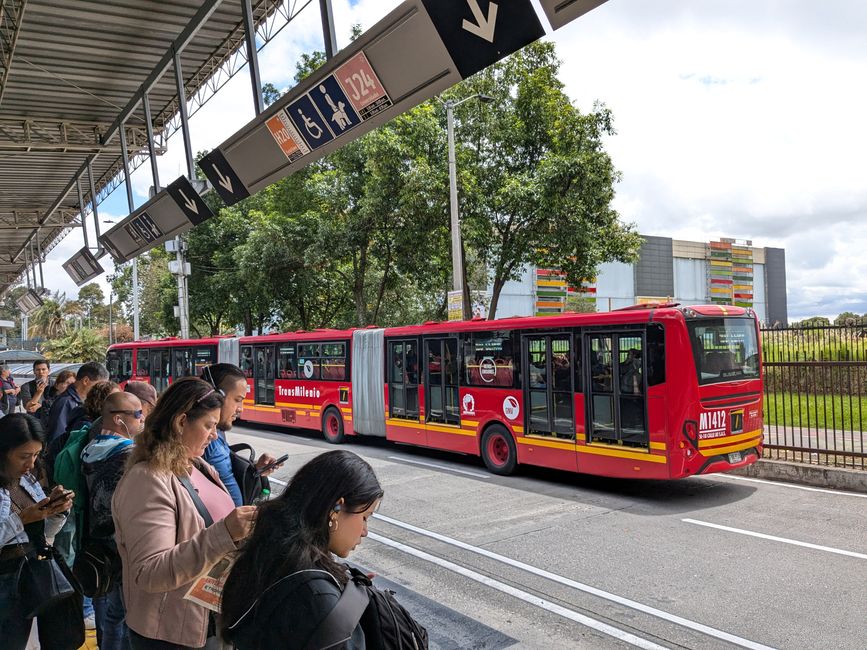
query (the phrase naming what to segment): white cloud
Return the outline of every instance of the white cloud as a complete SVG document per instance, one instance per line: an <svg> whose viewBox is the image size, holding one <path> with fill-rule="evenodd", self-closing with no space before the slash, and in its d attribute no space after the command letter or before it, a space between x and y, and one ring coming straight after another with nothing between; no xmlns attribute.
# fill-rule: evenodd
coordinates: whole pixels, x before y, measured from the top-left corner
<svg viewBox="0 0 867 650"><path fill-rule="evenodd" d="M867 243L861 223L867 215L867 186L863 179L863 153L867 148L867 86L862 82L867 65L867 4L836 0L819 3L806 0L656 0L652 3L612 0L549 36L557 43L566 91L583 111L600 99L613 110L617 134L605 143L623 177L615 203L625 220L637 223L640 232L702 241L723 236L752 239L755 245L786 248L790 315L793 319L816 314L833 315L844 309L867 313L867 269L861 252ZM248 78L243 70L191 119L194 150L212 149L254 116ZM301 53L322 48L319 6L313 2L259 55L263 80L284 89L294 84L295 64ZM366 29L399 4L398 0L333 0L339 47L346 47L353 23ZM164 185L185 172L182 139L176 135L158 165ZM140 203L151 183L149 165L143 165L132 177Z"/></svg>

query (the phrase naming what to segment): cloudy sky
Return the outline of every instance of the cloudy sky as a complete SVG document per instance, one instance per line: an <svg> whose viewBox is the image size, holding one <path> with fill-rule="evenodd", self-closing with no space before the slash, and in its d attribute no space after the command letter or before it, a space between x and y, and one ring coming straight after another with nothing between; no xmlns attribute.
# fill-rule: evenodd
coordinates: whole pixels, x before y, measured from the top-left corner
<svg viewBox="0 0 867 650"><path fill-rule="evenodd" d="M752 240L754 246L786 249L789 317L794 320L813 315L833 316L843 311L867 312L867 163L867 3L844 0L611 0L547 37L557 43L566 91L580 109L589 111L597 100L613 110L617 132L606 145L622 175L615 204L624 220L636 223L641 233L699 241L727 237ZM242 72L191 119L194 150L212 149L254 116L248 78ZM318 3L313 3L259 54L263 80L282 88L290 87L299 53L321 48ZM333 0L340 48L347 45L351 25L358 22L365 30L398 4L399 0ZM47 271L51 286L76 296L77 290L59 265L83 244L77 230L53 251ZM169 141L169 152L160 159L161 179L167 182L184 173L183 143L178 135ZM101 219L120 219L128 213L122 187L101 208ZM151 178L146 164L132 178L137 206L145 201Z"/></svg>

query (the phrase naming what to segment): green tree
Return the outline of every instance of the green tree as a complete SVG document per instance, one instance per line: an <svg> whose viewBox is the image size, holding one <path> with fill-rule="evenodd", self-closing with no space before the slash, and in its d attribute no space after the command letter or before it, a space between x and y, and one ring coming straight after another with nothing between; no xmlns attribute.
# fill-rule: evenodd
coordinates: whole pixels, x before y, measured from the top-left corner
<svg viewBox="0 0 867 650"><path fill-rule="evenodd" d="M56 292L49 297L43 300L43 304L32 313L29 318L30 333L34 338L51 339L57 338L65 334L67 329L67 299L64 293Z"/></svg>
<svg viewBox="0 0 867 650"><path fill-rule="evenodd" d="M107 340L98 332L88 328L82 328L71 331L64 336L48 342L46 346L46 355L51 361L73 363L77 362L102 361L105 357L107 346Z"/></svg>
<svg viewBox="0 0 867 650"><path fill-rule="evenodd" d="M553 43L540 40L478 74L446 93L446 100L460 100L478 93L494 99L481 109L476 102L467 102L457 109L460 120L458 166L460 172L462 233L468 246L475 251L490 273L492 290L489 318L495 318L500 293L506 281L516 279L528 264L562 269L573 286L594 275L600 263L613 260L634 261L641 241L633 226L622 223L611 205L619 176L603 146L603 139L614 134L611 111L598 104L591 113L581 114L571 103L558 76L560 64Z"/></svg>
<svg viewBox="0 0 867 650"><path fill-rule="evenodd" d="M8 290L0 301L0 320L9 320L14 322L19 333L20 332L21 320L21 312L16 302L23 294L27 292L27 287L23 285L19 285Z"/></svg>
<svg viewBox="0 0 867 650"><path fill-rule="evenodd" d="M83 319L87 322L88 327L94 327L102 324L101 318L104 306L105 296L103 291L99 284L95 283L89 283L80 288L77 300L81 306Z"/></svg>
<svg viewBox="0 0 867 650"><path fill-rule="evenodd" d="M177 304L177 287L175 279L168 270L169 255L162 246L158 246L138 257L140 335L157 337L178 333L179 323L173 312L173 306ZM112 303L112 321L131 323L133 311L132 286L132 263L126 263L116 266L115 273L108 278L114 295Z"/></svg>
<svg viewBox="0 0 867 650"><path fill-rule="evenodd" d="M862 317L857 314L857 313L846 311L838 315L833 321L834 325L845 325L860 324L862 321Z"/></svg>

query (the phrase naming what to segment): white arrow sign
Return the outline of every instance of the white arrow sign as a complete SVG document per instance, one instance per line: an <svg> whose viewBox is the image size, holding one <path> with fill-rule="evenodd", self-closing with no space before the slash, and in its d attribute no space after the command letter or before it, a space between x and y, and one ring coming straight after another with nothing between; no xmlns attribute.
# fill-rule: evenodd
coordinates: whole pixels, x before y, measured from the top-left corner
<svg viewBox="0 0 867 650"><path fill-rule="evenodd" d="M473 23L468 20L464 19L462 25L463 29L481 38L493 43L495 30L498 5L490 1L487 19L484 15L478 3L478 0L467 0L476 22L477 23Z"/></svg>
<svg viewBox="0 0 867 650"><path fill-rule="evenodd" d="M184 200L184 204L189 210L198 215L198 209L195 201L190 199L184 194L183 190L178 189L179 193Z"/></svg>
<svg viewBox="0 0 867 650"><path fill-rule="evenodd" d="M230 194L234 193L232 184L231 179L224 176L217 167L216 165L212 165L213 168L220 180L218 181L220 185L226 189Z"/></svg>

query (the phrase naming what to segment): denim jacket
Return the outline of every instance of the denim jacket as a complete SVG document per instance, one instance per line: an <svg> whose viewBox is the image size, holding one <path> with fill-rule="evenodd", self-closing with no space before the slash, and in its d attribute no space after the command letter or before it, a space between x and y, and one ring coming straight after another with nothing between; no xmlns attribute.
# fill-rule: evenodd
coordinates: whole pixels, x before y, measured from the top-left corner
<svg viewBox="0 0 867 650"><path fill-rule="evenodd" d="M29 541L20 517L12 509L12 503L8 489L2 488L0 492L0 546L22 543L26 543ZM32 474L26 474L20 479L19 484L30 496L36 502L43 500L46 496L39 483ZM62 513L45 519L45 536L50 540L58 533L66 519L66 513Z"/></svg>

